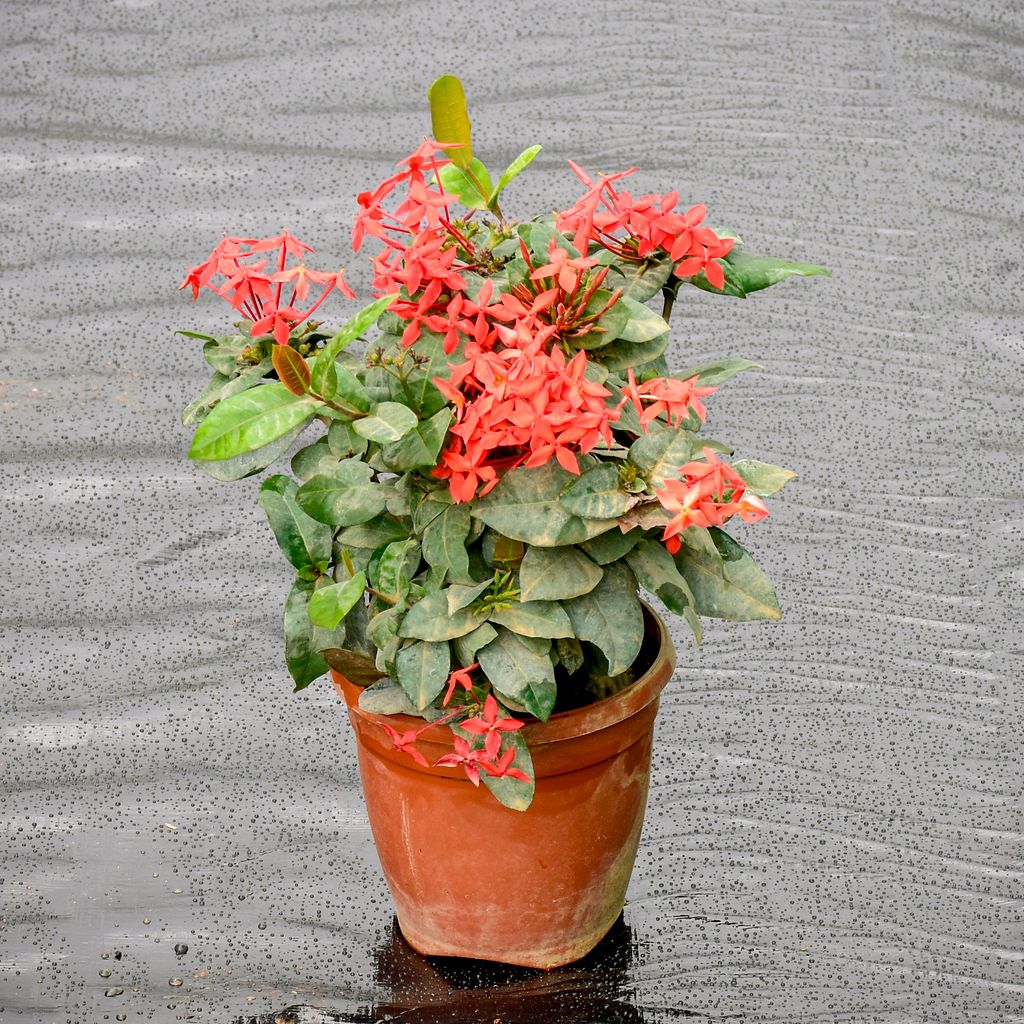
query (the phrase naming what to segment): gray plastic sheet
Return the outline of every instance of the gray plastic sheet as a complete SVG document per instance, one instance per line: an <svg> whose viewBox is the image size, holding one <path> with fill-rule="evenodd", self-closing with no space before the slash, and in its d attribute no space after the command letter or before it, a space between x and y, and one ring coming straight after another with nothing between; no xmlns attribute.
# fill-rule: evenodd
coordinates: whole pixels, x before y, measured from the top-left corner
<svg viewBox="0 0 1024 1024"><path fill-rule="evenodd" d="M2 2L0 449L3 465L0 1003L2 1021L499 1021L1016 1022L1024 1021L1024 890L1021 735L1022 324L1021 217L1024 9L1008 0L970 6L941 0L566 3L514 0L504 4L150 0ZM428 132L424 88L446 69L465 78L480 156L499 167L531 142L546 147L506 204L525 215L569 202L578 188L564 161L607 172L638 163L637 190L679 189L757 251L826 263L834 278L789 282L742 302L684 292L669 355L677 367L728 354L756 359L764 368L728 383L711 402L711 429L745 455L793 467L801 475L743 535L775 580L787 615L779 625L711 624L699 650L674 623L680 667L663 700L647 824L624 918L587 962L549 974L419 959L397 937L367 825L344 710L327 684L293 695L282 662L279 617L289 574L256 505L258 479L219 485L187 462L178 411L206 379L197 344L174 329L221 330L229 311L210 296L194 309L175 286L222 234L294 230L368 295L367 267L346 248L355 198ZM480 870L499 853L478 835Z"/></svg>

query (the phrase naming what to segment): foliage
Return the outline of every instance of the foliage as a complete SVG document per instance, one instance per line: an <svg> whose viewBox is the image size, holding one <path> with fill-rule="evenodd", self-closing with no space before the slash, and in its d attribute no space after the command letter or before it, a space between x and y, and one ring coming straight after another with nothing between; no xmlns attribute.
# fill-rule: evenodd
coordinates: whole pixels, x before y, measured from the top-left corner
<svg viewBox="0 0 1024 1024"><path fill-rule="evenodd" d="M738 298L787 278L828 273L822 267L748 255L734 238L707 228L702 204L679 210L677 192L634 197L621 184L631 171L593 177L570 163L585 192L569 209L530 220L509 219L498 200L541 150L531 145L495 180L473 150L461 82L445 75L430 89L434 133L371 192L362 192L351 238L356 251L370 238L381 247L372 260L375 299L332 335L311 317L332 294L355 297L342 276L309 269L310 247L287 232L270 239L227 237L184 280L195 297L205 288L228 300L240 317L234 333L218 338L199 335L214 377L182 418L196 429L189 455L223 480L263 471L315 423L318 436L292 455L292 475L277 473L263 483L260 500L279 545L297 575L285 604L286 661L298 691L333 667L365 688L362 704L378 713L415 715L451 726L454 748L438 764L461 768L508 806L523 810L533 797L533 768L520 726L632 682L645 633L640 588L683 617L701 642L701 615L740 620L780 617L774 589L749 553L722 529L734 516L753 523L769 514L764 502L795 474L755 460L725 461L729 446L701 435L708 401L724 381L756 364L732 357L672 375L665 364L669 319L682 284ZM388 729L396 747L423 764L415 729Z"/></svg>

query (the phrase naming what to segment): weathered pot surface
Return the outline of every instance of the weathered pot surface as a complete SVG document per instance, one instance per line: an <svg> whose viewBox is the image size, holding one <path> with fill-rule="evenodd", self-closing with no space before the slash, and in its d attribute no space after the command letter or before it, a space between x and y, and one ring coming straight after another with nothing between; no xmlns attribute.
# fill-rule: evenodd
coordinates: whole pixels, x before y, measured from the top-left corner
<svg viewBox="0 0 1024 1024"><path fill-rule="evenodd" d="M529 744L537 776L534 803L524 813L503 807L484 786L474 787L460 768L424 768L393 747L380 722L401 731L423 727L422 719L399 715L381 716L357 707L361 689L332 670L334 684L346 702L357 739L359 762L371 827L403 935L419 953L493 960L522 966L552 968L580 959L600 941L621 913L638 846L648 791L653 726L660 693L674 669L674 651L664 623L645 607L649 668L634 684L608 699L525 726L522 733ZM417 745L431 764L451 749L451 731L442 724L423 731Z"/></svg>

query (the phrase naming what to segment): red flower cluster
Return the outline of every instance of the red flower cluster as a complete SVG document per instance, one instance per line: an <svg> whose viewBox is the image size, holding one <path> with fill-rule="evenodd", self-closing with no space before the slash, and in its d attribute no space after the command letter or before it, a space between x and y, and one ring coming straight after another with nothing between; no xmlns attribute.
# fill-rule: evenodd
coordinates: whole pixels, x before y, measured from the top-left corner
<svg viewBox="0 0 1024 1024"><path fill-rule="evenodd" d="M689 526L709 527L722 525L736 513L747 522L757 522L770 514L759 496L745 494L746 483L734 468L721 461L712 449L704 447L704 461L693 461L679 468L682 479L665 481L665 487L654 492L663 507L674 514L664 530L662 537L671 553L677 553L681 544L677 535Z"/></svg>
<svg viewBox="0 0 1024 1024"><path fill-rule="evenodd" d="M653 378L640 384L636 382L633 370L629 368L627 386L621 390L623 397L620 408L630 401L637 411L642 428L647 433L649 423L664 415L673 426L679 427L692 410L703 423L706 418L706 410L701 400L717 392L717 387L697 387L698 375L683 381L672 378Z"/></svg>
<svg viewBox="0 0 1024 1024"><path fill-rule="evenodd" d="M481 714L459 723L464 731L485 737L483 749L473 749L467 741L459 736L453 736L453 751L434 762L433 767L453 767L461 765L473 785L479 785L481 769L492 777L507 777L529 782L528 776L519 769L512 767L516 754L515 749L510 747L499 757L502 733L518 731L525 723L514 718L501 716L499 705L493 696L488 694ZM429 762L415 745L419 736L434 725L454 717L449 715L435 723L429 723L418 729L411 729L401 733L385 723L380 723L382 729L391 737L394 749L404 752L423 767L430 767ZM468 673L478 666L474 665L452 673L452 678L461 677L457 680L469 690Z"/></svg>
<svg viewBox="0 0 1024 1024"><path fill-rule="evenodd" d="M709 283L720 290L725 284L724 269L719 260L732 250L735 239L719 237L711 228L700 225L707 213L705 205L695 205L684 213L674 212L679 197L677 192L645 195L634 199L628 191L618 191L614 183L634 172L636 168L611 175L600 175L596 182L570 160L570 165L589 190L568 210L560 214L557 221L558 230L572 232L577 249L584 254L592 240L623 259L642 260L657 250L667 253L676 265L673 273L680 277L694 277L703 270ZM623 232L625 237L617 237L616 232Z"/></svg>
<svg viewBox="0 0 1024 1024"><path fill-rule="evenodd" d="M586 354L580 350L569 362L559 347L544 351L544 331L530 337L528 330L498 326L497 331L508 347L490 350L471 341L466 347L466 360L453 367L450 380L435 378L434 383L455 406L457 423L450 429L454 439L444 453L434 475L447 480L455 502L471 501L481 486L484 495L498 482L498 470L541 465L554 457L568 471L579 475L577 453L587 453L601 441L612 445L611 425L618 417L618 412L605 406L608 389L585 378Z"/></svg>
<svg viewBox="0 0 1024 1024"><path fill-rule="evenodd" d="M335 288L351 300L357 297L343 278L343 271L328 273L311 270L304 263L304 255L315 251L285 230L281 235L264 239L225 237L204 262L189 270L179 289L191 287L195 300L204 286L224 298L251 323L250 334L254 337L271 333L279 345L287 345L292 330L315 312ZM323 288L319 297L307 310L300 309L295 303L306 303L312 285ZM279 250L273 258L260 259L259 254ZM283 302L283 295L286 284L291 287L291 295ZM225 278L221 284L215 286L214 278ZM288 267L289 258L299 261Z"/></svg>

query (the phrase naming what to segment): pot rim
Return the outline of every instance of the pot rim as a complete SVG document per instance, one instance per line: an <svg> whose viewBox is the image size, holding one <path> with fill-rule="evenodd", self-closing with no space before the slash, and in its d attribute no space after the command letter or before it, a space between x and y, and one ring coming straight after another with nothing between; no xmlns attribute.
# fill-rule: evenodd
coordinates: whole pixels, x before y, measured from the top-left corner
<svg viewBox="0 0 1024 1024"><path fill-rule="evenodd" d="M528 721L520 733L531 749L600 731L610 727L638 713L657 698L672 675L676 664L675 651L665 623L649 604L641 599L646 624L657 638L657 650L650 666L636 681L614 695L585 706L553 714L546 722ZM418 730L425 741L450 744L451 731L447 725L433 725L422 729L423 718L403 714L383 715L368 711L358 706L358 696L364 688L356 686L335 670L331 669L332 678L344 697L350 712L367 722L379 725L385 723L400 732L411 729Z"/></svg>

